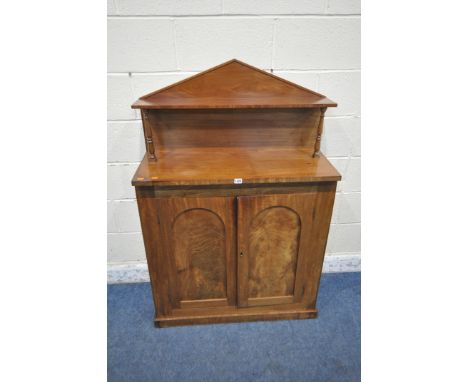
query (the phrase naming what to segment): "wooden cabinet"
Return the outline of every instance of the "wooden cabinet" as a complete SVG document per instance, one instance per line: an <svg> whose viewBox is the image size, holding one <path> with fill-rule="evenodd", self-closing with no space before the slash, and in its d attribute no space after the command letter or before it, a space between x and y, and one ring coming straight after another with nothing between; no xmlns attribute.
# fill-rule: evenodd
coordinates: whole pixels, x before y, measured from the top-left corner
<svg viewBox="0 0 468 382"><path fill-rule="evenodd" d="M147 152L131 183L135 186L156 311L155 322L160 326L317 317L316 300L337 183L341 176L319 150L326 107L337 105L321 95L238 61L233 60L173 85L140 98L132 107L141 109Z"/></svg>

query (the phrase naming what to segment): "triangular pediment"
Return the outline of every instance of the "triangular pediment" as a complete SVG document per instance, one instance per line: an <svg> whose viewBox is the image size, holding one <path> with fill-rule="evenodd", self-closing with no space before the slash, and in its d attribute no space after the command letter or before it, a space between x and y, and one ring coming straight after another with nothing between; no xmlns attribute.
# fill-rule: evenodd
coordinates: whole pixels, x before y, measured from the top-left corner
<svg viewBox="0 0 468 382"><path fill-rule="evenodd" d="M333 107L338 105L320 94L234 59L157 91L153 92L142 97L132 105L133 108L150 109L173 109L236 108L302 108Z"/></svg>

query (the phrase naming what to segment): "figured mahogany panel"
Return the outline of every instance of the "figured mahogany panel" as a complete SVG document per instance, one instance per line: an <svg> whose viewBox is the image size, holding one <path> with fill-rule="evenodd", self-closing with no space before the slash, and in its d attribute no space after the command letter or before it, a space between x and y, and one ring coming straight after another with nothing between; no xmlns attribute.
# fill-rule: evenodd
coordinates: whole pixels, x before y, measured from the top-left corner
<svg viewBox="0 0 468 382"><path fill-rule="evenodd" d="M271 207L262 211L252 220L249 235L248 259L249 265L249 297L260 297L285 296L293 294L301 226L300 218L295 211L285 207Z"/></svg>
<svg viewBox="0 0 468 382"><path fill-rule="evenodd" d="M244 147L248 148L263 147L305 147L309 148L309 154L313 153L318 131L321 113L319 109L273 109L265 110L246 110L146 110L147 126L151 130L152 140L157 151L168 149L216 147Z"/></svg>
<svg viewBox="0 0 468 382"><path fill-rule="evenodd" d="M162 234L161 245L164 249L164 258L168 275L169 289L173 291L172 298L172 308L223 306L235 304L235 240L234 199L230 197L211 197L207 198L199 197L176 197L174 198L157 198L160 211L159 220Z"/></svg>
<svg viewBox="0 0 468 382"><path fill-rule="evenodd" d="M220 217L210 210L199 209L190 209L180 213L176 218L172 228L173 251L178 281L181 300L194 300L220 298L226 298L226 235L224 225Z"/></svg>
<svg viewBox="0 0 468 382"><path fill-rule="evenodd" d="M261 305L287 304L302 301L305 290L306 275L311 270L307 268L307 259L320 253L310 253L311 247L310 241L315 215L315 204L318 193L309 193L244 196L238 197L238 304L243 307Z"/></svg>

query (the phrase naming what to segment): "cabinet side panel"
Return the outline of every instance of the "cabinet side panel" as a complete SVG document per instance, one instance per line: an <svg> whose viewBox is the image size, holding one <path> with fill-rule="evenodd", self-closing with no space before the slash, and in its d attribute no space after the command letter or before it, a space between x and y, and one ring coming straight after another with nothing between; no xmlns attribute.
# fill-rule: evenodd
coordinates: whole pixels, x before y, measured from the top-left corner
<svg viewBox="0 0 468 382"><path fill-rule="evenodd" d="M171 304L169 297L168 266L165 262L161 247L162 239L160 233L160 229L158 216L159 212L156 198L155 198L151 188L145 187L136 187L136 194L144 242L147 261L154 301L158 315L166 315L171 313Z"/></svg>
<svg viewBox="0 0 468 382"><path fill-rule="evenodd" d="M313 221L312 228L310 232L310 256L308 256L308 263L306 267L308 276L306 279L306 284L304 290L304 301L309 309L315 309L318 291L328 237L331 221L336 190L336 181L333 184L321 187L317 193L314 210Z"/></svg>

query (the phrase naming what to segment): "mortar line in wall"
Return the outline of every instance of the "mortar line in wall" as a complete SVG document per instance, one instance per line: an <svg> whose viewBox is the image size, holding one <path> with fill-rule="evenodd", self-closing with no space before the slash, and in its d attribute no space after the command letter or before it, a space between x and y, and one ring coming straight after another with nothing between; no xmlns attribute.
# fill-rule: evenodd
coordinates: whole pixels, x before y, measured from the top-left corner
<svg viewBox="0 0 468 382"><path fill-rule="evenodd" d="M112 123L114 122L118 123L127 122L141 122L141 119L116 119L114 120L107 120L108 123Z"/></svg>
<svg viewBox="0 0 468 382"><path fill-rule="evenodd" d="M325 119L345 119L360 118L360 115L358 114L349 114L345 115L341 115L325 116ZM141 119L109 119L106 121L111 123L114 122L141 122Z"/></svg>
<svg viewBox="0 0 468 382"><path fill-rule="evenodd" d="M354 68L332 69L304 69L284 68L276 68L276 73L288 72L305 73L315 74L332 73L353 72L360 72L362 68Z"/></svg>
<svg viewBox="0 0 468 382"><path fill-rule="evenodd" d="M320 86L320 80L321 76L319 75L317 75L316 82L317 87L317 91L319 92L321 91ZM316 73L319 74L321 73Z"/></svg>
<svg viewBox="0 0 468 382"><path fill-rule="evenodd" d="M122 232L107 232L108 235L113 235L130 234L140 234L143 232L141 231L126 231ZM335 226L352 225L359 225L362 223L360 222L351 222L345 223L347 222L342 222L340 223L331 223L331 226Z"/></svg>
<svg viewBox="0 0 468 382"><path fill-rule="evenodd" d="M138 97L135 96L136 92L135 93L134 85L132 77L132 73L130 72L128 73L130 80L130 88L132 96L132 97L135 101ZM132 110L133 114L134 113L135 118L139 117L138 116L138 114L137 110L133 109Z"/></svg>
<svg viewBox="0 0 468 382"><path fill-rule="evenodd" d="M107 162L107 165L138 165L141 163L139 162L114 162L110 161L112 162Z"/></svg>
<svg viewBox="0 0 468 382"><path fill-rule="evenodd" d="M361 72L360 68L333 69L297 69L279 68L275 68L275 74L279 75L284 72L291 73L289 72L298 73L322 74L331 73L340 73L357 72ZM189 70L182 70L160 71L144 71L140 72L136 71L126 72L107 72L107 75L128 75L132 76L134 75L138 76L143 75L152 75L159 76L157 75L165 76L163 75L182 74L197 74L206 69L205 67L204 69L188 71ZM267 69L261 69L269 73L269 68Z"/></svg>
<svg viewBox="0 0 468 382"><path fill-rule="evenodd" d="M360 18L362 14L273 14L269 15L261 14L224 14L202 15L136 15L108 15L107 19L170 19L174 18L187 19L208 19L212 18L247 19L253 18L256 19L260 18L265 19L280 17L283 18L330 18L330 19L337 18Z"/></svg>
<svg viewBox="0 0 468 382"><path fill-rule="evenodd" d="M114 165L112 166L119 165L138 165L141 163L139 162L127 162L109 161L108 160L107 165ZM333 159L331 160L338 159L359 159L362 157L360 156L352 155L350 156L327 156L327 159Z"/></svg>
<svg viewBox="0 0 468 382"><path fill-rule="evenodd" d="M110 210L111 214L112 226L117 227L117 222L114 211L112 210ZM107 209L107 213L109 213L109 209ZM111 232L106 232L109 233ZM109 225L108 223L107 225Z"/></svg>
<svg viewBox="0 0 468 382"><path fill-rule="evenodd" d="M194 71L179 70L174 70L166 71L160 70L162 71L154 71L150 72L146 71L142 72L135 71L127 72L109 72L106 74L111 75L116 75L129 74L129 72L132 76L147 75L152 75L156 76L161 75L161 76L165 75L180 74L197 74L201 71L193 70Z"/></svg>
<svg viewBox="0 0 468 382"><path fill-rule="evenodd" d="M324 117L328 119L331 118L360 118L360 114L345 114L341 115L332 116Z"/></svg>
<svg viewBox="0 0 468 382"><path fill-rule="evenodd" d="M105 201L110 202L136 202L136 198L129 198L125 199L108 199ZM363 192L359 191L345 191L341 190L336 192L338 194L346 195L351 194L360 194Z"/></svg>
<svg viewBox="0 0 468 382"><path fill-rule="evenodd" d="M179 60L178 53L177 44L177 40L176 35L177 37L176 28L176 20L174 17L172 20L173 38L174 52L176 67L179 72L180 70Z"/></svg>
<svg viewBox="0 0 468 382"><path fill-rule="evenodd" d="M343 223L331 223L332 227L334 224L334 226L343 225L359 225L362 223L360 222L351 222L347 223L345 222Z"/></svg>
<svg viewBox="0 0 468 382"><path fill-rule="evenodd" d="M143 260L134 260L124 261L120 261L112 262L114 261L107 262L107 266L123 266L142 265L147 265L147 260L145 259Z"/></svg>
<svg viewBox="0 0 468 382"><path fill-rule="evenodd" d="M114 6L114 8L117 14L116 16L119 16L120 12L119 5L117 0L112 0L112 2Z"/></svg>
<svg viewBox="0 0 468 382"><path fill-rule="evenodd" d="M353 113L349 114L335 115L325 116L325 119L346 119L361 118L361 117L360 113L356 114ZM109 119L105 120L109 123L110 122L141 122L141 118L135 118L133 119Z"/></svg>
<svg viewBox="0 0 468 382"><path fill-rule="evenodd" d="M117 119L111 119L113 120L108 120L107 123L115 123L132 122L141 122L141 119L121 119L123 120ZM142 128L140 127L142 126L138 125L138 128ZM137 126L135 126L135 130L137 127Z"/></svg>
<svg viewBox="0 0 468 382"><path fill-rule="evenodd" d="M361 118L360 114L344 114L346 115L327 116L325 117L326 121L328 119L356 119ZM141 118L136 118L134 119L111 119L107 120L107 123L116 123L141 122Z"/></svg>
<svg viewBox="0 0 468 382"><path fill-rule="evenodd" d="M325 254L325 258L326 258L330 256L337 257L353 257L357 256L361 257L361 251L357 252L326 252ZM108 264L110 264L109 262Z"/></svg>
<svg viewBox="0 0 468 382"><path fill-rule="evenodd" d="M107 202L123 202L136 201L136 198L126 198L122 199L107 199ZM341 190L336 192L338 193L336 194L348 194L361 193L361 191L347 191Z"/></svg>
<svg viewBox="0 0 468 382"><path fill-rule="evenodd" d="M107 262L107 266L121 266L142 265L147 265L147 260L145 259L143 260L139 260L119 261L113 261ZM345 256L349 257L353 255L360 255L360 252L338 252L334 253L326 253L326 256Z"/></svg>
<svg viewBox="0 0 468 382"><path fill-rule="evenodd" d="M339 115L337 116L325 116L325 120L336 119L355 119L360 118L360 115Z"/></svg>
<svg viewBox="0 0 468 382"><path fill-rule="evenodd" d="M271 68L270 72L273 73L274 69L274 62L276 51L276 39L277 21L278 20L276 17L274 20L273 18L273 22L272 41L271 62Z"/></svg>
<svg viewBox="0 0 468 382"><path fill-rule="evenodd" d="M361 191L347 191L339 190L341 191L336 191L336 195L341 194L339 195L343 195L354 194L361 193ZM107 200L110 201L112 200Z"/></svg>
<svg viewBox="0 0 468 382"><path fill-rule="evenodd" d="M142 265L147 265L147 260L143 259L141 260L117 261L111 261L107 262L107 266L111 266ZM361 256L361 251L357 252L335 252L333 253L327 252L325 256L347 257L356 256Z"/></svg>
<svg viewBox="0 0 468 382"><path fill-rule="evenodd" d="M359 156L351 156L345 155L347 156L326 156L326 158L330 160L341 159L347 159L347 160L351 159L355 159L362 158Z"/></svg>
<svg viewBox="0 0 468 382"><path fill-rule="evenodd" d="M143 232L141 231L130 231L126 232L107 232L108 235L112 235L129 234L140 234Z"/></svg>

